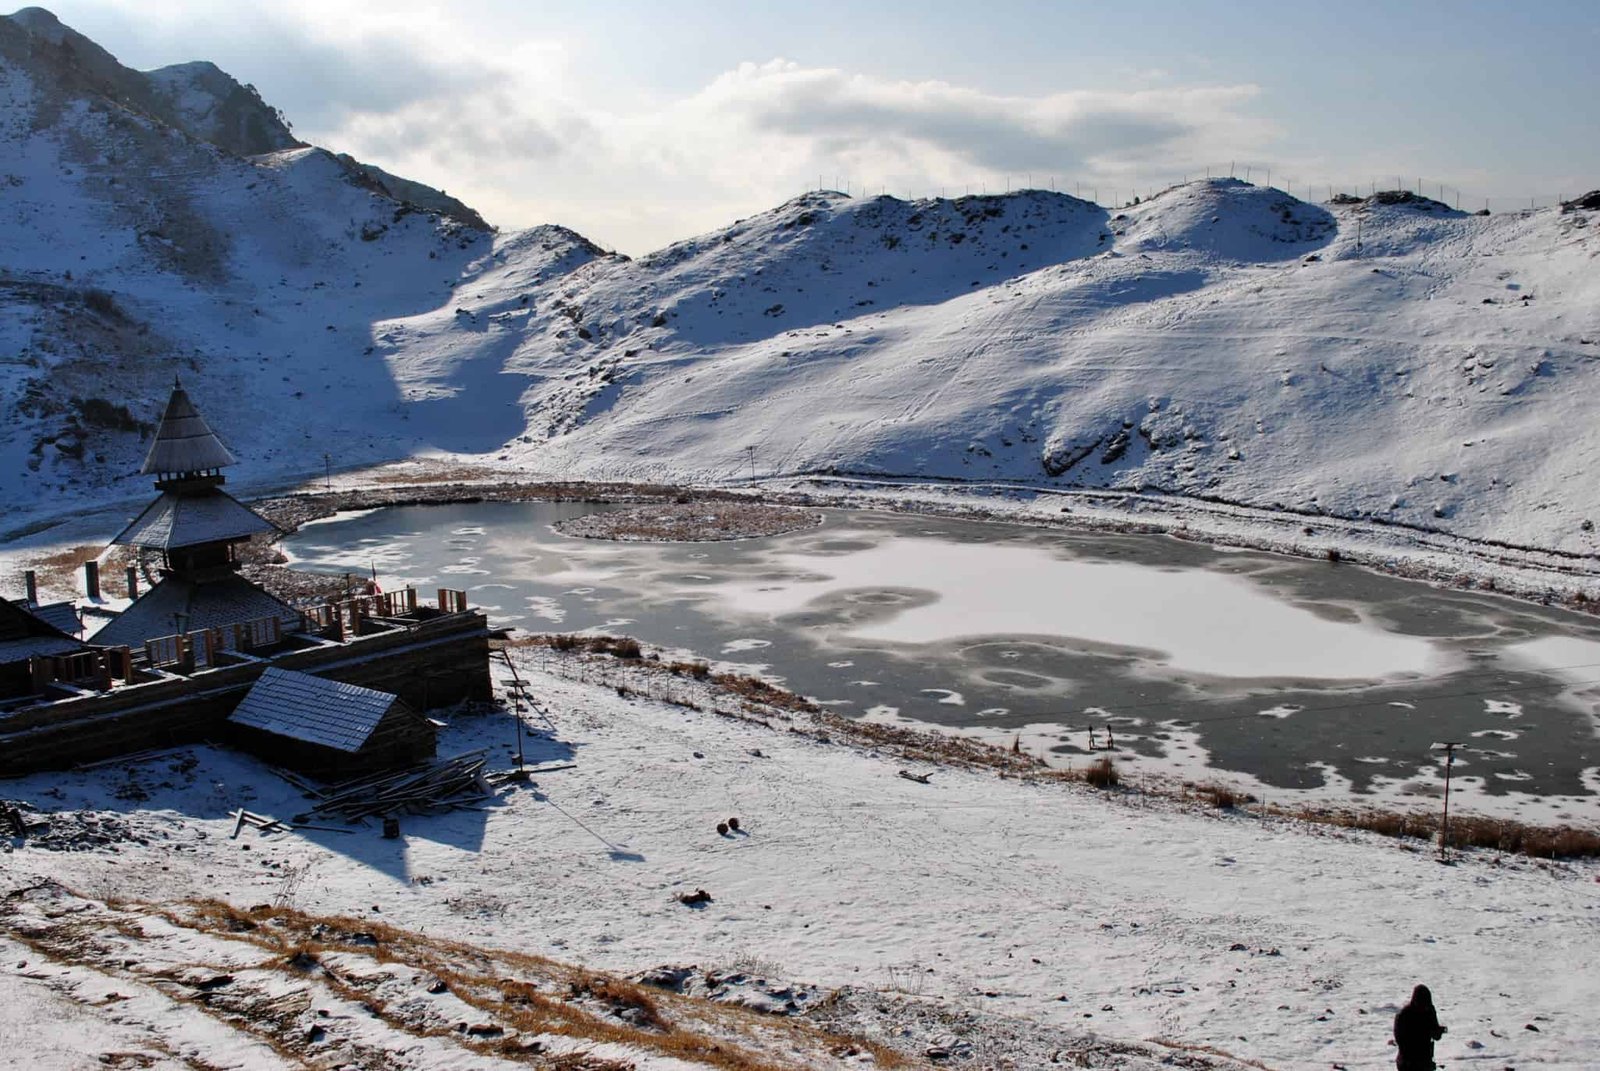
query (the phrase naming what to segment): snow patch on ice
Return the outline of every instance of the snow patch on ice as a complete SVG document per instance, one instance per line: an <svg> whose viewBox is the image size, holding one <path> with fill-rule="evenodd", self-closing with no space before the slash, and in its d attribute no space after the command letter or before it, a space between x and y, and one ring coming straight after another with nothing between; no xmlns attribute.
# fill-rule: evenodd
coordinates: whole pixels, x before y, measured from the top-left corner
<svg viewBox="0 0 1600 1071"><path fill-rule="evenodd" d="M961 543L914 537L895 537L865 549L827 556L775 554L773 564L793 574L785 582L732 582L713 588L730 612L776 616L796 612L820 598L862 588L921 589L938 595L930 604L889 610L889 619L850 626L849 633L858 638L899 643L929 643L979 635L1044 635L1072 637L1088 643L1154 651L1157 659L1175 669L1223 677L1369 679L1422 672L1440 664L1434 645L1425 639L1389 633L1370 625L1332 621L1279 599L1247 579L1199 569L1175 569L1064 559L1041 547Z"/></svg>
<svg viewBox="0 0 1600 1071"><path fill-rule="evenodd" d="M772 641L756 638L744 638L726 642L721 649L722 654L734 654L752 650L767 648L772 646Z"/></svg>

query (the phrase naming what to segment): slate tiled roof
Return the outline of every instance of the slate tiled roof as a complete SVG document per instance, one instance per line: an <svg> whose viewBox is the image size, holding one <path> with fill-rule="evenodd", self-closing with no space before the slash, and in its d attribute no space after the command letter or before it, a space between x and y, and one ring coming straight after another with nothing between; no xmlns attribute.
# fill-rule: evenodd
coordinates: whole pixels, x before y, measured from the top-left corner
<svg viewBox="0 0 1600 1071"><path fill-rule="evenodd" d="M37 637L66 641L80 647L71 637L53 623L35 614L25 602L0 599L0 641L11 641Z"/></svg>
<svg viewBox="0 0 1600 1071"><path fill-rule="evenodd" d="M25 600L13 600L13 604L23 609L39 620L64 633L75 636L83 631L84 625L73 602L67 601L38 605L30 604Z"/></svg>
<svg viewBox="0 0 1600 1071"><path fill-rule="evenodd" d="M30 636L14 639L0 641L0 664L8 664L22 661L35 656L66 654L84 650L84 645L70 638L51 636Z"/></svg>
<svg viewBox="0 0 1600 1071"><path fill-rule="evenodd" d="M140 472L146 475L187 473L216 469L236 464L236 460L207 425L181 386L175 385L156 435Z"/></svg>
<svg viewBox="0 0 1600 1071"><path fill-rule="evenodd" d="M199 494L189 493L181 495L166 491L113 539L112 543L168 550L276 531L276 527L220 489L213 488Z"/></svg>
<svg viewBox="0 0 1600 1071"><path fill-rule="evenodd" d="M294 609L243 578L234 576L199 583L177 576L167 576L92 636L89 641L97 645L140 647L150 638L172 635L180 630L195 631L275 616L281 620L286 631L301 627L302 617Z"/></svg>
<svg viewBox="0 0 1600 1071"><path fill-rule="evenodd" d="M361 748L397 700L394 694L273 667L266 670L228 720L234 724L353 754Z"/></svg>

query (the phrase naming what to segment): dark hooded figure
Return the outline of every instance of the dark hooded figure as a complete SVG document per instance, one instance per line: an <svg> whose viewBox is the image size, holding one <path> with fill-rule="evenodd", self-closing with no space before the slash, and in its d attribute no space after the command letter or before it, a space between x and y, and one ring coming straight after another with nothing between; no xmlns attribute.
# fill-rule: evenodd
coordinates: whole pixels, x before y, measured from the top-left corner
<svg viewBox="0 0 1600 1071"><path fill-rule="evenodd" d="M1439 1024L1430 991L1425 985L1417 985L1408 1003L1396 1014L1394 1022L1394 1036L1398 1049L1396 1064L1398 1071L1434 1071L1434 1044L1447 1030Z"/></svg>

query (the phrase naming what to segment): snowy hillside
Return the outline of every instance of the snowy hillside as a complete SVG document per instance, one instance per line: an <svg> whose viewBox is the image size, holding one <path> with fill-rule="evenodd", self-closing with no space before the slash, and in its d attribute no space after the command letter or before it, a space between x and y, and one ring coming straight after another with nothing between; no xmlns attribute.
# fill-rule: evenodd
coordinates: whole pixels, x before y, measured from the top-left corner
<svg viewBox="0 0 1600 1071"><path fill-rule="evenodd" d="M1161 490L1439 527L1469 535L1592 551L1583 523L1600 505L1578 477L1595 462L1592 407L1600 345L1600 289L1589 212L1556 210L1483 218L1417 199L1322 207L1226 178L1186 184L1119 211L1044 192L912 202L817 194L635 262L598 259L555 281L532 279L515 257L479 265L458 290L459 306L480 317L531 305L506 371L526 376L530 442L512 446L512 457L533 468L611 476L716 479L748 474L751 445L761 474L843 471ZM466 352L438 323L397 326L387 356L403 383L416 383L417 353Z"/></svg>
<svg viewBox="0 0 1600 1071"><path fill-rule="evenodd" d="M142 77L161 107L138 108L90 90L42 41L69 32L38 11L0 21L7 62L0 75L0 288L6 470L23 472L15 500L121 480L175 370L242 456L245 483L320 470L324 451L345 466L425 452L461 453L522 473L682 481L737 480L759 476L838 472L1154 490L1399 523L1590 554L1600 492L1584 479L1600 448L1593 416L1600 323L1592 211L1574 207L1480 218L1406 194L1320 207L1230 178L1191 182L1119 210L1044 191L910 202L818 192L637 260L610 255L559 226L491 237L466 205L368 166L304 146L251 156L217 139L221 71L191 63Z"/></svg>
<svg viewBox="0 0 1600 1071"><path fill-rule="evenodd" d="M0 386L6 418L0 453L13 501L31 501L127 480L142 453L144 436L175 373L186 377L257 473L318 468L325 450L347 463L384 459L429 444L407 433L407 417L385 368L371 357L372 322L436 307L446 301L464 265L490 248L487 228L447 216L452 200L439 193L296 142L279 126L288 147L255 156L238 155L238 139L207 140L241 87L208 64L188 64L149 75L149 89L187 119L181 127L120 90L137 78L35 8L0 23L0 352L7 367Z"/></svg>

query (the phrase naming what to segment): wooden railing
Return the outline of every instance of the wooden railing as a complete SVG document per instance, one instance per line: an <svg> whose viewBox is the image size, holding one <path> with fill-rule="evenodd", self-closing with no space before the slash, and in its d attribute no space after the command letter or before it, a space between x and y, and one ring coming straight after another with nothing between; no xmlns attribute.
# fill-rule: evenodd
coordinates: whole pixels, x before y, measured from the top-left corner
<svg viewBox="0 0 1600 1071"><path fill-rule="evenodd" d="M229 651L249 651L273 647L282 641L282 620L275 616L269 616L235 624L148 639L144 644L145 660L153 668L164 668L177 666L210 667L217 665L220 654Z"/></svg>
<svg viewBox="0 0 1600 1071"><path fill-rule="evenodd" d="M415 615L420 605L417 590L411 586L393 591L352 597L328 603L315 604L301 608L312 629L320 634L342 641L359 634L363 620L375 618L402 618ZM466 612L468 607L466 592L452 589L438 589L438 607L441 613L452 614Z"/></svg>
<svg viewBox="0 0 1600 1071"><path fill-rule="evenodd" d="M128 647L117 647L56 656L36 656L30 660L30 672L34 692L41 693L52 684L64 684L103 690L111 689L113 680L129 681L132 676L132 657Z"/></svg>

